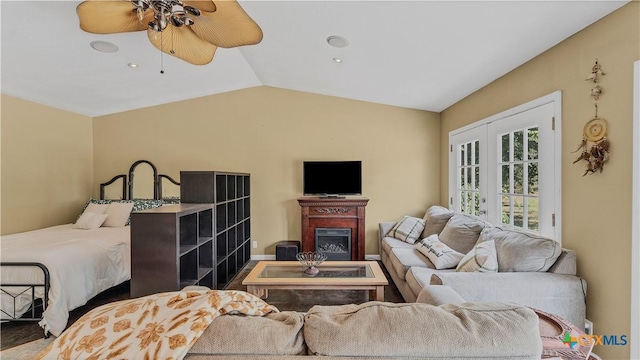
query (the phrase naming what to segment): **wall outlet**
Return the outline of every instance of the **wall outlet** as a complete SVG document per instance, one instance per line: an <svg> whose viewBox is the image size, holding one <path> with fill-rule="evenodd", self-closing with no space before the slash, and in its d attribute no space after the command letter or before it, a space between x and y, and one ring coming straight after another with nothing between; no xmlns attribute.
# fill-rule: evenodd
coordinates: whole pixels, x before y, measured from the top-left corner
<svg viewBox="0 0 640 360"><path fill-rule="evenodd" d="M258 242L257 241L253 241L253 243L252 244L254 249L258 247Z"/></svg>
<svg viewBox="0 0 640 360"><path fill-rule="evenodd" d="M587 319L585 319L585 333L589 335L593 335L593 322Z"/></svg>

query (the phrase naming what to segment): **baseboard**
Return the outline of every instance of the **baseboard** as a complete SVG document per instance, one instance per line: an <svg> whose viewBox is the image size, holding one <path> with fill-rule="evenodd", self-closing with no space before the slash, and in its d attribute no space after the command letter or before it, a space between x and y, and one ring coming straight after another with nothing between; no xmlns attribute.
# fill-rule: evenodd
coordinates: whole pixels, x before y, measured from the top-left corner
<svg viewBox="0 0 640 360"><path fill-rule="evenodd" d="M267 260L271 261L276 260L276 259L275 255L251 255L251 260ZM381 260L380 255L376 254L373 254L369 255L365 255L365 260Z"/></svg>
<svg viewBox="0 0 640 360"><path fill-rule="evenodd" d="M276 256L274 255L251 255L251 260L265 260L272 261L276 260Z"/></svg>

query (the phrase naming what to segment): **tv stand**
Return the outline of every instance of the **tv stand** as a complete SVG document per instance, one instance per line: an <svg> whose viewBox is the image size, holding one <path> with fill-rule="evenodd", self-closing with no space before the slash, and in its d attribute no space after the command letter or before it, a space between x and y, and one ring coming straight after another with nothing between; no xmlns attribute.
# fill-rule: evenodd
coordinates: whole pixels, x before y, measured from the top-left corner
<svg viewBox="0 0 640 360"><path fill-rule="evenodd" d="M350 259L356 261L364 261L365 249L365 208L369 200L365 198L351 198L305 197L297 199L301 208L302 251L316 251L315 242L315 228L321 228L344 229L351 229L351 250Z"/></svg>

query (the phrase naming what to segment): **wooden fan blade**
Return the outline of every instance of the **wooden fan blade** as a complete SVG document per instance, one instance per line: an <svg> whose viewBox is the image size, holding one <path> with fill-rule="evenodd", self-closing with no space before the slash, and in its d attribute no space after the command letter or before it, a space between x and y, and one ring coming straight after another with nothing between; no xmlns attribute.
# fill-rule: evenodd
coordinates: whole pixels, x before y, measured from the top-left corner
<svg viewBox="0 0 640 360"><path fill-rule="evenodd" d="M197 65L204 65L211 62L217 48L216 46L203 40L194 33L187 25L179 28L170 25L161 32L156 32L150 29L147 31L149 39L154 46L163 52L179 58L192 64Z"/></svg>
<svg viewBox="0 0 640 360"><path fill-rule="evenodd" d="M259 43L262 39L263 35L261 28L250 18L238 3L234 0L222 0L215 2L217 8L215 12L204 12L199 16L193 17L194 23L191 27L196 34L206 41L219 47L228 48L246 45L251 45Z"/></svg>
<svg viewBox="0 0 640 360"><path fill-rule="evenodd" d="M145 16L141 23L134 11L134 7L129 0L89 0L79 4L76 9L80 22L80 28L85 31L98 34L106 34L128 32L144 30L148 28L148 23L153 20L153 12L149 10L145 11Z"/></svg>
<svg viewBox="0 0 640 360"><path fill-rule="evenodd" d="M211 0L192 0L188 1L183 1L184 4L190 6L194 7L202 11L211 12L212 12L216 11L216 7L215 3Z"/></svg>

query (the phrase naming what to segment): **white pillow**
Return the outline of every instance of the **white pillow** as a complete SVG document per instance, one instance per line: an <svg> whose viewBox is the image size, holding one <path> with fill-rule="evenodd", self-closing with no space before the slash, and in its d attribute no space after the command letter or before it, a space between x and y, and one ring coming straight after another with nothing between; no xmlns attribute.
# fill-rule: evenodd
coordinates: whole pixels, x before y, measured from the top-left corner
<svg viewBox="0 0 640 360"><path fill-rule="evenodd" d="M97 214L105 214L108 207L108 204L103 204L89 203L86 207L84 211L85 212L89 212Z"/></svg>
<svg viewBox="0 0 640 360"><path fill-rule="evenodd" d="M461 272L498 272L498 266L496 249L494 240L477 243L464 257L457 266L456 271Z"/></svg>
<svg viewBox="0 0 640 360"><path fill-rule="evenodd" d="M433 234L415 243L415 249L422 253L435 265L436 269L447 269L456 267L464 256L465 255L450 248L439 240L437 234Z"/></svg>
<svg viewBox="0 0 640 360"><path fill-rule="evenodd" d="M133 205L132 201L127 203L109 203L106 212L109 216L102 226L107 227L121 227L125 226L128 219L133 208L134 203Z"/></svg>
<svg viewBox="0 0 640 360"><path fill-rule="evenodd" d="M425 226L425 220L409 216L404 216L403 219L396 223L394 227L386 235L406 242L412 244L418 239L422 232Z"/></svg>
<svg viewBox="0 0 640 360"><path fill-rule="evenodd" d="M91 230L99 228L105 221L109 216L106 214L99 214L91 212L85 210L80 217L72 227L72 228L76 229L80 229Z"/></svg>

